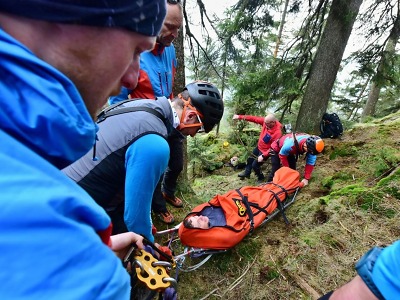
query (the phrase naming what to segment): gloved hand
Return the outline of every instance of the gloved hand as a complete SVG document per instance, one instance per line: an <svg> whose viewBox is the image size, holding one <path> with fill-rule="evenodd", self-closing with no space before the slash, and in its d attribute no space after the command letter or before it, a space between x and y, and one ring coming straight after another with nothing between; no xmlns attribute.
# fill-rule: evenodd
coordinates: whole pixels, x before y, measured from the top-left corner
<svg viewBox="0 0 400 300"><path fill-rule="evenodd" d="M259 163L263 162L264 158L263 159L263 155L258 156L258 159L257 159Z"/></svg>
<svg viewBox="0 0 400 300"><path fill-rule="evenodd" d="M154 225L153 223L152 226L152 232L153 236L157 233L157 229Z"/></svg>
<svg viewBox="0 0 400 300"><path fill-rule="evenodd" d="M307 186L309 181L306 179L304 179L301 181L302 185L301 187Z"/></svg>

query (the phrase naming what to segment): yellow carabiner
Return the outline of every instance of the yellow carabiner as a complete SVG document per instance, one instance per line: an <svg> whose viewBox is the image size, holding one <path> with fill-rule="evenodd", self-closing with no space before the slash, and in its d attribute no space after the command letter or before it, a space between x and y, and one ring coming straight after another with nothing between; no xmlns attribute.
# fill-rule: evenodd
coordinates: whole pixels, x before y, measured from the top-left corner
<svg viewBox="0 0 400 300"><path fill-rule="evenodd" d="M158 262L152 255L147 252L143 250L139 250L135 257L135 261L138 261L141 267L136 267L136 271L138 279L142 282L146 284L147 288L152 290L161 291L171 286L171 282L168 281L166 282L163 281L164 278L170 278L164 266L153 266L153 263Z"/></svg>

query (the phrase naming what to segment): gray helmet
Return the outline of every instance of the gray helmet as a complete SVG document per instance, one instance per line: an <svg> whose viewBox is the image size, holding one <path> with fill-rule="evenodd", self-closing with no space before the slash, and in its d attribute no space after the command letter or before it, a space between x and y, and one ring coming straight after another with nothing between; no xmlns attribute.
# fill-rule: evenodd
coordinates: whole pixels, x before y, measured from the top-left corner
<svg viewBox="0 0 400 300"><path fill-rule="evenodd" d="M191 104L202 114L201 120L203 123L204 129L206 133L211 131L215 125L219 123L222 117L224 111L224 107L222 99L219 90L212 84L207 82L201 81L197 81L186 85L185 90L189 91L188 92L191 100Z"/></svg>

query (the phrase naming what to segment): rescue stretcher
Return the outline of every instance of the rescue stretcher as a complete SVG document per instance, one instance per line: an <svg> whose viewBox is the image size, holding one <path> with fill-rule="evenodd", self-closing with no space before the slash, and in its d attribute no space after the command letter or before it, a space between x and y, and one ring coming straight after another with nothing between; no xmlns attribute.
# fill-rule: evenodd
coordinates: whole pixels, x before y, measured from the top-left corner
<svg viewBox="0 0 400 300"><path fill-rule="evenodd" d="M222 208L226 219L226 225L213 227L208 229L188 228L183 222L173 228L155 233L156 239L166 236L167 240L166 245L170 251L163 252L147 241L147 251L138 249L127 255L125 262L130 261L135 267L136 275L138 280L137 284L143 284L150 291L149 296L135 299L152 299L157 292L166 300L176 299L177 280L179 271L188 272L195 270L207 262L214 254L226 252L239 243L256 229L273 219L276 215L281 214L285 222L290 224L285 214L285 209L295 201L298 191L302 187L299 172L283 166L275 174L273 181L257 186L246 186L239 189L231 190L222 195L217 195L206 203L201 204L194 208L185 218L189 218L194 215L199 215L205 207L214 206ZM154 258L154 252L158 252L159 259Z"/></svg>

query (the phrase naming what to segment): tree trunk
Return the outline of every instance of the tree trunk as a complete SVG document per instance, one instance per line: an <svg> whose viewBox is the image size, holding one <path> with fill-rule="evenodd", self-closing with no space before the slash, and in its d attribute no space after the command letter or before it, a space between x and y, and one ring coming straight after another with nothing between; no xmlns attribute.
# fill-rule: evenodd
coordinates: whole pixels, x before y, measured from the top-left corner
<svg viewBox="0 0 400 300"><path fill-rule="evenodd" d="M184 64L185 66L184 45L184 39L183 30L182 27L179 31L179 36L175 39L174 44L175 47L177 60L178 64L176 72L173 86L173 90L174 96L178 95L184 88L186 84L185 81L185 71Z"/></svg>
<svg viewBox="0 0 400 300"><path fill-rule="evenodd" d="M385 69L388 68L391 61L394 55L397 42L400 36L400 11L398 11L397 17L394 23L386 44L385 49L382 54L375 76L371 83L370 94L369 92L368 98L361 117L363 119L368 116L373 116L375 113L376 105L378 101L382 84L379 83L379 78L385 78Z"/></svg>
<svg viewBox="0 0 400 300"><path fill-rule="evenodd" d="M181 28L177 37L174 42L178 64L176 72L174 81L173 90L174 96L178 95L183 90L186 85L185 79L184 56L184 39L183 28ZM188 177L187 143L185 138L183 147L184 157L183 170L179 176L178 183L180 190L187 190L189 187ZM173 149L170 150L173 151Z"/></svg>
<svg viewBox="0 0 400 300"><path fill-rule="evenodd" d="M273 56L275 57L276 59L279 48L281 40L282 34L283 29L285 22L289 0L285 0L285 2L284 9L282 13L281 22L279 28L276 44Z"/></svg>
<svg viewBox="0 0 400 300"><path fill-rule="evenodd" d="M296 131L315 133L319 132L320 119L327 108L333 86L343 55L346 46L361 4L363 0L333 0L331 6L324 31L322 35L320 44L310 68L309 81L307 85L296 123Z"/></svg>

